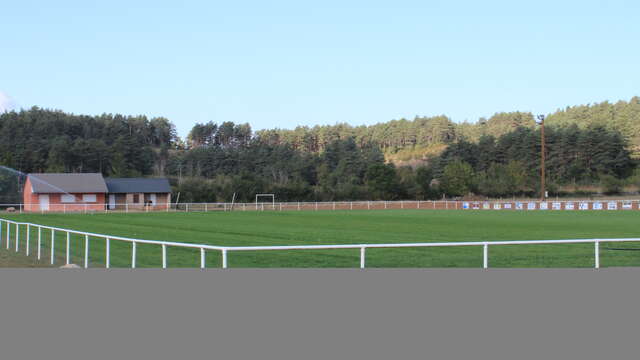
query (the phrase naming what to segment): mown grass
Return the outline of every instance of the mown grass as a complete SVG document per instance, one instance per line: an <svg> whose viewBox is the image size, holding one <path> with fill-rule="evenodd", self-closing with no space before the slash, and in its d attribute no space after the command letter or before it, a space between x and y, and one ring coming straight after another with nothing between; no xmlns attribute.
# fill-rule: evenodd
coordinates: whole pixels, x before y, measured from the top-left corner
<svg viewBox="0 0 640 360"><path fill-rule="evenodd" d="M536 211L478 211L379 210L375 211L261 212L157 213L123 214L2 214L2 218L99 233L154 240L164 240L227 246L258 245L343 244L554 239L640 237L639 212L629 211L586 211L582 212ZM489 252L490 267L592 267L594 263L594 244L563 244L559 245L527 245L491 246ZM366 267L482 267L482 247L477 247L438 248L367 249ZM342 250L267 251L261 252L229 252L229 267L359 267L359 250ZM640 266L640 243L601 243L601 266ZM168 248L168 262L170 267L199 267L199 250ZM161 267L161 248L154 245L138 245L137 267ZM126 267L131 265L131 244L111 241L111 262L113 267ZM90 239L90 266L104 266L105 240ZM74 262L81 264L84 251L84 236L71 236L71 253ZM55 239L55 261L64 259L66 235L58 232ZM207 267L219 267L221 262L220 252L210 251L207 255ZM43 258L50 259L50 232L44 232L42 246ZM30 243L34 254L37 234L32 230ZM21 229L21 251L24 251L25 229ZM3 227L1 247L5 247L6 231Z"/></svg>

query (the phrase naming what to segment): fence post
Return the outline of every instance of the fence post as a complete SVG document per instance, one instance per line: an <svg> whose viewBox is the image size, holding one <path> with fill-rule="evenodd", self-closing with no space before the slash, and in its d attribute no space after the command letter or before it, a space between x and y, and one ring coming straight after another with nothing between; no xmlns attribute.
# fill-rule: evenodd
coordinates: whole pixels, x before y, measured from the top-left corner
<svg viewBox="0 0 640 360"><path fill-rule="evenodd" d="M136 242L132 242L132 253L131 268L135 268L136 266L136 254L137 244Z"/></svg>
<svg viewBox="0 0 640 360"><path fill-rule="evenodd" d="M26 241L26 256L29 256L30 240L30 224L27 224Z"/></svg>
<svg viewBox="0 0 640 360"><path fill-rule="evenodd" d="M596 241L595 244L595 268L598 269L600 268L599 249L599 241Z"/></svg>
<svg viewBox="0 0 640 360"><path fill-rule="evenodd" d="M405 201L401 200L401 209L404 209L404 202Z"/></svg>
<svg viewBox="0 0 640 360"><path fill-rule="evenodd" d="M106 254L105 265L107 269L110 268L110 239L107 237L105 238L106 242Z"/></svg>
<svg viewBox="0 0 640 360"><path fill-rule="evenodd" d="M3 220L1 218L0 221L0 243L1 245L2 237L2 224Z"/></svg>
<svg viewBox="0 0 640 360"><path fill-rule="evenodd" d="M353 202L350 202L350 210L353 210Z"/></svg>
<svg viewBox="0 0 640 360"><path fill-rule="evenodd" d="M6 249L9 249L10 247L10 231L11 229L10 224L7 220L6 225L7 223L7 228L6 245Z"/></svg>
<svg viewBox="0 0 640 360"><path fill-rule="evenodd" d="M205 268L205 250L204 248L200 248L200 268L203 269Z"/></svg>
<svg viewBox="0 0 640 360"><path fill-rule="evenodd" d="M18 252L19 250L19 233L20 235L19 229L19 225L20 224L16 223L16 236L15 247L15 251Z"/></svg>
<svg viewBox="0 0 640 360"><path fill-rule="evenodd" d="M371 202L369 201L367 201L367 209L370 210L370 206Z"/></svg>
<svg viewBox="0 0 640 360"><path fill-rule="evenodd" d="M125 203L125 212L128 213L129 211L128 203Z"/></svg>
<svg viewBox="0 0 640 360"><path fill-rule="evenodd" d="M165 269L166 269L167 265L167 259L166 248L166 244L162 244L162 268Z"/></svg>
<svg viewBox="0 0 640 360"><path fill-rule="evenodd" d="M227 268L227 249L223 249L222 252L222 268L225 269Z"/></svg>
<svg viewBox="0 0 640 360"><path fill-rule="evenodd" d="M205 203L205 212L208 212L208 205L209 204ZM225 205L225 212L226 210L226 203Z"/></svg>
<svg viewBox="0 0 640 360"><path fill-rule="evenodd" d="M66 263L67 265L70 264L70 234L67 230L66 237Z"/></svg>
<svg viewBox="0 0 640 360"><path fill-rule="evenodd" d="M185 206L186 212L189 212L189 203L186 203L186 208Z"/></svg>
<svg viewBox="0 0 640 360"><path fill-rule="evenodd" d="M363 269L365 268L365 247L361 247L360 250L360 268Z"/></svg>
<svg viewBox="0 0 640 360"><path fill-rule="evenodd" d="M84 267L85 269L88 268L89 260L89 236L85 234L85 252L84 263Z"/></svg>
<svg viewBox="0 0 640 360"><path fill-rule="evenodd" d="M37 259L40 260L41 258L41 240L42 230L41 226L38 226L38 244L37 255Z"/></svg>
<svg viewBox="0 0 640 360"><path fill-rule="evenodd" d="M297 206L297 210L300 211L301 210L300 206L300 202L298 200Z"/></svg>
<svg viewBox="0 0 640 360"><path fill-rule="evenodd" d="M486 269L488 268L488 245L486 242L483 246L483 268Z"/></svg>
<svg viewBox="0 0 640 360"><path fill-rule="evenodd" d="M316 200L315 205L315 209L317 212L318 208L318 204Z"/></svg>
<svg viewBox="0 0 640 360"><path fill-rule="evenodd" d="M53 266L54 262L54 256L55 238L55 230L51 229L51 238L50 257L50 262Z"/></svg>

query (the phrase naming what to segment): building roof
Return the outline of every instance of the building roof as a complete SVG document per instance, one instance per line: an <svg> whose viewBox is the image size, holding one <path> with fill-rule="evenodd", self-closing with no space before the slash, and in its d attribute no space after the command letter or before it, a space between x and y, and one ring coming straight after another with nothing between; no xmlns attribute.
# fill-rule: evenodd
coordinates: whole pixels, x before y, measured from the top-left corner
<svg viewBox="0 0 640 360"><path fill-rule="evenodd" d="M105 181L100 173L49 173L45 174L39 173L33 173L28 175L33 189L33 193L107 193L107 188Z"/></svg>
<svg viewBox="0 0 640 360"><path fill-rule="evenodd" d="M171 188L169 182L166 178L107 178L106 182L109 193L171 193Z"/></svg>

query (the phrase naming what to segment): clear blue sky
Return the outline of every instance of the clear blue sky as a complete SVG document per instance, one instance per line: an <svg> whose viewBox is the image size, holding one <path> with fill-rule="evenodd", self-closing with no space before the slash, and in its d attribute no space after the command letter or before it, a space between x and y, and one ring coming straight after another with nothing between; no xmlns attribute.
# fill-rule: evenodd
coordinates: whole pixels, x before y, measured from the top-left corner
<svg viewBox="0 0 640 360"><path fill-rule="evenodd" d="M169 117L184 137L195 122L216 121L248 122L256 129L347 122L354 125L376 123L406 116L447 114L455 121L473 121L496 112L520 110L547 113L566 106L608 100L614 101L640 95L640 3L636 1L369 1L142 1L19 1L4 1L0 7L0 89L21 107L38 106L85 114L116 113Z"/></svg>

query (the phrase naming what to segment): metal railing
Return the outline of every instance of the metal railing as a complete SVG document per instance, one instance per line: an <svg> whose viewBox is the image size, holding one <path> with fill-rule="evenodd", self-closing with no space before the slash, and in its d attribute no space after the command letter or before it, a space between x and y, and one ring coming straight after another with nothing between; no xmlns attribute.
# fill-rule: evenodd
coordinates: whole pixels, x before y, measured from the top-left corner
<svg viewBox="0 0 640 360"><path fill-rule="evenodd" d="M89 238L105 239L105 267L109 269L111 264L110 241L117 241L132 243L131 258L131 268L136 268L137 252L137 244L152 244L162 247L162 269L167 268L167 247L200 249L200 268L204 269L206 265L206 251L219 251L222 259L222 268L228 268L228 253L234 251L269 251L302 250L353 249L360 249L360 268L364 269L366 264L366 249L381 248L410 248L433 247L464 247L468 246L483 247L483 269L489 268L489 247L501 245L570 244L585 243L594 243L594 268L600 268L600 242L640 242L640 238L585 239L545 240L496 241L460 242L406 243L384 244L355 244L333 245L302 245L280 246L220 246L163 241L137 239L79 231L37 224L18 222L0 218L0 245L4 234L6 248L10 249L12 226L15 226L15 233L13 238L16 253L20 250L20 226L26 226L25 252L28 257L30 253L30 240L31 228L35 228L37 232L37 259L41 260L42 238L43 229L51 232L50 255L50 264L55 264L55 232L61 232L66 234L66 245L65 258L66 264L70 264L70 234L84 235L84 268L89 268Z"/></svg>
<svg viewBox="0 0 640 360"><path fill-rule="evenodd" d="M575 210L640 210L640 200L617 200L551 200L545 201L505 200L483 201L441 200L358 201L312 202L226 203L159 203L148 205L137 203L121 203L113 204L91 203L59 204L48 204L46 209L41 208L40 204L0 204L0 210L22 212L43 213L47 212L64 213L72 212L76 213L121 212L202 212L225 211L288 211L351 210L400 209L465 210L506 210L525 211L540 210L544 211Z"/></svg>

